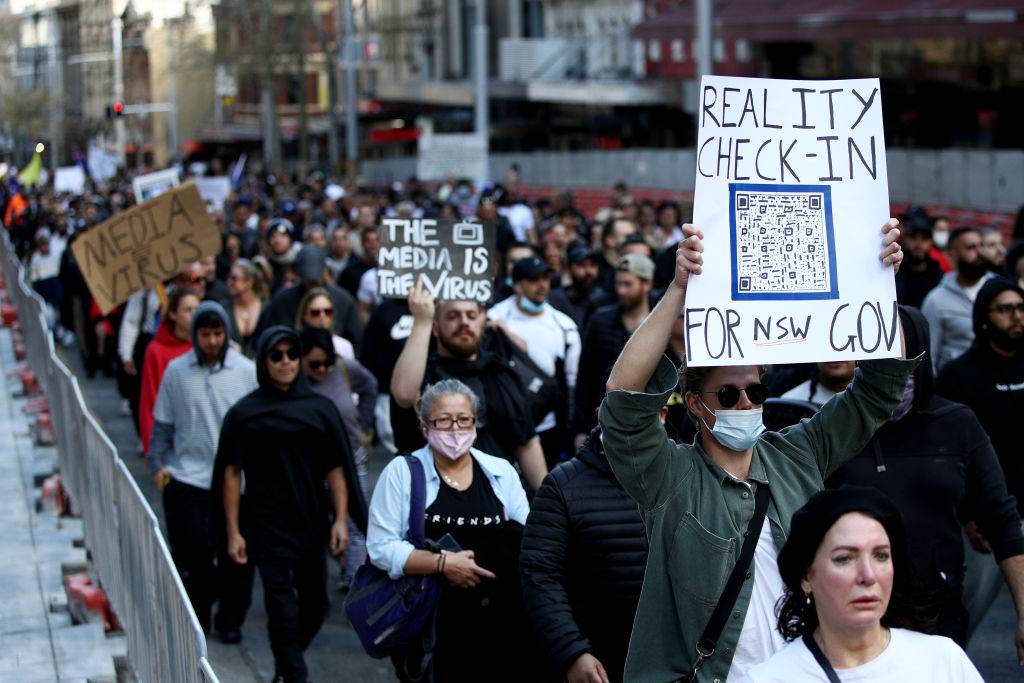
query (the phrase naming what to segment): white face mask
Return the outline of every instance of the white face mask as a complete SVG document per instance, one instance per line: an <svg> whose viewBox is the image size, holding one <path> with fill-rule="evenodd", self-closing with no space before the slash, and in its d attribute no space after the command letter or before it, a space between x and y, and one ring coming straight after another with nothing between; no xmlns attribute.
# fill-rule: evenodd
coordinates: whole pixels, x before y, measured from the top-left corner
<svg viewBox="0 0 1024 683"><path fill-rule="evenodd" d="M933 232L933 239L934 243L939 249L943 249L947 246L949 235L949 233L940 231L941 232Z"/></svg>
<svg viewBox="0 0 1024 683"><path fill-rule="evenodd" d="M712 410L704 403L704 407L715 415L716 421L714 428L709 427L704 423L715 439L724 447L737 451L745 451L753 447L759 437L765 430L762 417L763 413L763 408L755 408L747 410Z"/></svg>

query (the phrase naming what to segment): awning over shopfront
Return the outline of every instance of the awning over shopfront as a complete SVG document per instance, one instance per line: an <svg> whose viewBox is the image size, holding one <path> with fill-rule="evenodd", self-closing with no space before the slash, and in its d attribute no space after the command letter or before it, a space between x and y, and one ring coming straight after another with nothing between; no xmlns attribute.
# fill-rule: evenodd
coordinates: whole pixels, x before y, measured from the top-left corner
<svg viewBox="0 0 1024 683"><path fill-rule="evenodd" d="M999 38L1024 39L1024 0L907 0L897 3L886 0L715 0L714 5L714 34L717 39L765 42L807 41L811 42L865 40L944 38L982 40ZM666 40L694 38L694 2L684 0L681 7L648 18L634 29L633 38Z"/></svg>

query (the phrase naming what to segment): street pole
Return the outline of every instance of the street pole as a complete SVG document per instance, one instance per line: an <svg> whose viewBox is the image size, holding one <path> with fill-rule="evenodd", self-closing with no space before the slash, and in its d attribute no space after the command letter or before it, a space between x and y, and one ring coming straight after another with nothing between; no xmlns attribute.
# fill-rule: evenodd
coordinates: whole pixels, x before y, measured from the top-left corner
<svg viewBox="0 0 1024 683"><path fill-rule="evenodd" d="M63 114L64 110L63 87L61 80L61 70L58 58L58 52L60 36L56 13L52 10L47 13L49 30L48 51L48 77L50 102L49 141L50 167L54 170L58 167L62 159L63 135Z"/></svg>
<svg viewBox="0 0 1024 683"><path fill-rule="evenodd" d="M695 4L695 15L696 37L698 47L697 62L698 72L696 76L696 82L699 101L700 82L703 75L712 75L714 71L713 5L713 0L698 0Z"/></svg>
<svg viewBox="0 0 1024 683"><path fill-rule="evenodd" d="M114 102L123 102L124 96L123 50L122 39L123 24L120 16L116 16L111 20L114 69L113 80ZM116 152L119 166L126 166L125 148L126 144L126 130L125 123L122 117L115 117L114 122Z"/></svg>
<svg viewBox="0 0 1024 683"><path fill-rule="evenodd" d="M339 7L344 2L345 18L344 29L343 56L346 75L346 170L350 181L354 182L356 177L358 152L357 87L357 80L356 61L358 57L354 40L354 14L352 0L339 0Z"/></svg>
<svg viewBox="0 0 1024 683"><path fill-rule="evenodd" d="M267 172L275 173L280 162L279 155L278 133L276 111L276 104L273 79L273 61L271 57L271 47L274 43L274 37L270 32L270 0L260 0L260 25L261 37L268 49L264 59L263 83L261 93L261 109L263 125L263 154ZM243 12L246 6L243 2Z"/></svg>
<svg viewBox="0 0 1024 683"><path fill-rule="evenodd" d="M490 124L488 90L488 27L486 19L486 0L476 0L476 24L474 28L475 96L475 129L483 149L482 177L477 179L478 191L484 183L488 182L490 177L489 160L489 131Z"/></svg>
<svg viewBox="0 0 1024 683"><path fill-rule="evenodd" d="M310 14L316 32L319 45L327 66L329 96L328 97L328 157L332 175L338 172L340 167L339 122L337 114L340 106L340 93L338 85L339 77L339 65L328 50L327 41L320 14L316 7L315 0L307 0L308 4L307 10ZM341 46L340 10L335 24L337 44Z"/></svg>
<svg viewBox="0 0 1024 683"><path fill-rule="evenodd" d="M179 143L178 134L177 105L177 50L179 41L176 33L180 24L173 20L167 24L167 39L171 69L169 76L169 99L171 107L168 113L168 127L170 154L169 161L173 163L178 154L178 147Z"/></svg>

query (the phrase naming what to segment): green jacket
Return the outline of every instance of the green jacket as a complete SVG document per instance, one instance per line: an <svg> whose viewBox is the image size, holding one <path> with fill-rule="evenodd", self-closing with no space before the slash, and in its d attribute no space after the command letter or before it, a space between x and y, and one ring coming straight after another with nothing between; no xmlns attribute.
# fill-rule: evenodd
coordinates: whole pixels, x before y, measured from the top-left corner
<svg viewBox="0 0 1024 683"><path fill-rule="evenodd" d="M677 384L677 370L669 359L663 357L644 393L620 390L606 395L599 414L604 447L613 471L624 488L639 504L649 539L649 558L627 658L624 680L661 683L675 680L690 671L695 660L695 648L740 552L742 535L753 513L754 495L712 461L696 439L693 445L674 444L667 436L657 414ZM919 359L862 361L849 388L828 402L814 417L779 432L764 432L755 445L748 478L752 486L768 485L771 493L768 515L775 544L780 549L787 538L791 517L843 462L860 452L874 433L891 415ZM726 679L751 596L753 563L720 639L716 654L704 663L698 680L719 683Z"/></svg>

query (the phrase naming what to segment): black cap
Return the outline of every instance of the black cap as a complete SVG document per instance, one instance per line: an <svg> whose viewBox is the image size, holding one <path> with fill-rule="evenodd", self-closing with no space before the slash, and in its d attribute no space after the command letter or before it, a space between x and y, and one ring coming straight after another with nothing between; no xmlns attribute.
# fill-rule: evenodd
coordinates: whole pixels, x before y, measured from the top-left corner
<svg viewBox="0 0 1024 683"><path fill-rule="evenodd" d="M921 234L927 235L930 239L933 235L933 230L930 222L926 219L918 217L914 217L906 221L903 227L903 231L906 236Z"/></svg>
<svg viewBox="0 0 1024 683"><path fill-rule="evenodd" d="M587 259L590 259L596 262L597 260L596 252L588 247L582 245L578 245L568 250L567 259L568 264L573 265Z"/></svg>
<svg viewBox="0 0 1024 683"><path fill-rule="evenodd" d="M294 263L294 270L301 280L306 281L318 281L322 279L325 271L327 255L323 250L315 246L309 245L304 245L296 256Z"/></svg>
<svg viewBox="0 0 1024 683"><path fill-rule="evenodd" d="M518 282L522 280L535 280L553 271L551 267L543 260L536 256L530 256L521 259L516 262L513 268L512 275L513 282Z"/></svg>

